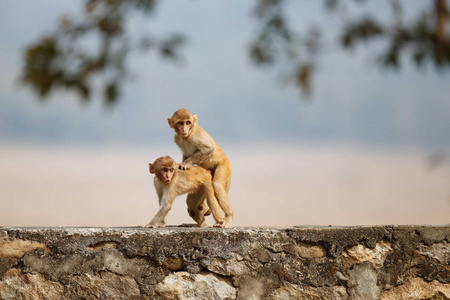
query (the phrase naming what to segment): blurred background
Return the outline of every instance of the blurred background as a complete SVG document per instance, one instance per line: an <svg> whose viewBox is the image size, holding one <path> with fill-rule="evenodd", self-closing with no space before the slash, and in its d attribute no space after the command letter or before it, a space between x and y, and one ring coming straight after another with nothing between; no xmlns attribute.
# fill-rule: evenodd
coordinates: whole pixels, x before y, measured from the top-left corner
<svg viewBox="0 0 450 300"><path fill-rule="evenodd" d="M0 2L0 170L0 226L144 226L158 210L158 202L147 164L166 154L180 162L182 154L173 142L173 130L168 127L166 119L178 108L186 108L199 116L199 125L212 135L230 159L233 171L230 199L235 215L234 226L347 225L397 224L448 224L450 219L450 42L449 0L424 1L314 0L195 1L117 0L42 1L6 0ZM190 222L184 196L177 198L168 219L170 225Z"/></svg>

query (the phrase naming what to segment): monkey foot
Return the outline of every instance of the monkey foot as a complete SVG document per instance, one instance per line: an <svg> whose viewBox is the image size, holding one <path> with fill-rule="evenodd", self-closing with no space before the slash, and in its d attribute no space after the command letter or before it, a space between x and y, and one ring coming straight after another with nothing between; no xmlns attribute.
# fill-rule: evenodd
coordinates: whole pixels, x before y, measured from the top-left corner
<svg viewBox="0 0 450 300"><path fill-rule="evenodd" d="M223 221L219 222L218 222L212 226L215 228L224 228L225 226Z"/></svg>
<svg viewBox="0 0 450 300"><path fill-rule="evenodd" d="M223 227L229 227L232 221L232 216L225 216L225 217L223 221Z"/></svg>
<svg viewBox="0 0 450 300"><path fill-rule="evenodd" d="M163 224L148 224L142 227L145 228L162 228L166 226Z"/></svg>

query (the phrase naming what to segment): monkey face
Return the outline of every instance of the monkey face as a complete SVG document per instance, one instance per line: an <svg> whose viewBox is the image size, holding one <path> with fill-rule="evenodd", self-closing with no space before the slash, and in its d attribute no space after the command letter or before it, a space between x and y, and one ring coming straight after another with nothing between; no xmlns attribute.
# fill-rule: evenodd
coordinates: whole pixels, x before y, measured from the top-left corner
<svg viewBox="0 0 450 300"><path fill-rule="evenodd" d="M165 183L170 183L172 180L173 176L175 172L175 168L171 167L172 168L164 167L163 167L160 172L160 178L162 178L163 179Z"/></svg>
<svg viewBox="0 0 450 300"><path fill-rule="evenodd" d="M188 137L192 127L192 122L189 118L188 120L181 120L176 123L175 132L176 130L177 134L181 136L182 137Z"/></svg>
<svg viewBox="0 0 450 300"><path fill-rule="evenodd" d="M177 164L176 163L171 157L167 156L163 157L161 157L156 160L152 165L150 162L149 167L150 173L155 174L158 179L162 182L166 184L167 184L171 183L176 173L177 168Z"/></svg>
<svg viewBox="0 0 450 300"><path fill-rule="evenodd" d="M192 115L188 110L184 109L178 109L171 118L167 118L168 120L169 126L175 130L176 134L182 137L183 138L188 138L190 135L197 122L197 115Z"/></svg>

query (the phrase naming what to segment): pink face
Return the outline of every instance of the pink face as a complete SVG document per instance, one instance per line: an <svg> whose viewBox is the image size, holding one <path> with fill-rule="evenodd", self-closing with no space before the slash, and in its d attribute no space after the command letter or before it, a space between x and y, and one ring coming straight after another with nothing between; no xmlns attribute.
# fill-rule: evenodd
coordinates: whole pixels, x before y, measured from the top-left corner
<svg viewBox="0 0 450 300"><path fill-rule="evenodd" d="M175 172L175 168L173 167L163 167L160 172L160 178L166 183L170 183L172 180Z"/></svg>
<svg viewBox="0 0 450 300"><path fill-rule="evenodd" d="M179 109L174 113L172 117L167 118L170 128L173 128L177 135L185 139L189 138L191 134L195 129L198 119L197 115L192 115L188 110L184 109Z"/></svg>
<svg viewBox="0 0 450 300"><path fill-rule="evenodd" d="M168 184L172 181L176 173L177 164L176 163L173 159L168 156L164 157L161 157L157 159L154 163L150 163L149 166L149 170L151 174L155 174L158 179L162 182Z"/></svg>
<svg viewBox="0 0 450 300"><path fill-rule="evenodd" d="M191 120L184 120L176 122L176 126L177 132L180 136L185 137L189 136L190 131L192 126L192 124Z"/></svg>

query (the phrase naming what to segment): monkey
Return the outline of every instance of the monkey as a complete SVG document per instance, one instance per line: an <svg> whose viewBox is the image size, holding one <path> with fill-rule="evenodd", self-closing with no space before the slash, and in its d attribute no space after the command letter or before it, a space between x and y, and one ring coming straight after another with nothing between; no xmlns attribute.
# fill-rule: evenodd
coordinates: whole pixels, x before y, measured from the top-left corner
<svg viewBox="0 0 450 300"><path fill-rule="evenodd" d="M153 163L149 163L149 169L150 173L155 175L154 180L155 187L159 200L160 209L151 221L144 228L151 228L164 227L166 222L166 217L172 206L174 200L177 196L188 193L193 193L196 197L191 197L188 202L188 211L190 215L196 222L198 227L206 227L207 225L204 215L211 211L216 222L214 227L223 227L222 211L215 197L212 182L212 177L210 172L200 167L194 166L186 170L179 170L176 162L169 156L165 156L157 159Z"/></svg>
<svg viewBox="0 0 450 300"><path fill-rule="evenodd" d="M228 196L231 180L231 169L229 160L223 151L209 134L198 125L198 115L192 115L190 111L186 109L179 109L172 116L167 118L170 128L173 128L175 132L174 141L183 153L183 161L178 167L183 170L188 169L194 165L200 166L207 170L211 171L213 185L216 198L225 215L223 222L225 227L231 224L233 217L233 213ZM190 197L198 197L194 194L188 194L188 202Z"/></svg>

